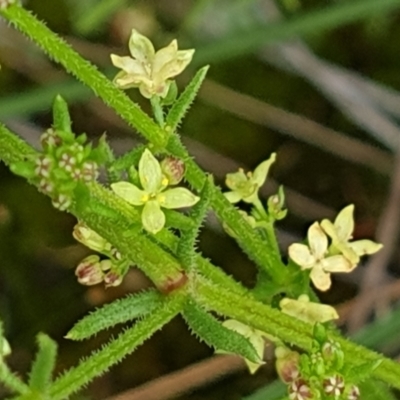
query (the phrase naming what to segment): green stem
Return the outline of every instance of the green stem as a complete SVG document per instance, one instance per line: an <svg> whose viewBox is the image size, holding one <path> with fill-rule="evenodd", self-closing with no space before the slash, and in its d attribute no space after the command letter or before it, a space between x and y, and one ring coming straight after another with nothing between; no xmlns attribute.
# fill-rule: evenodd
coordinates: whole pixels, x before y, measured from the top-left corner
<svg viewBox="0 0 400 400"><path fill-rule="evenodd" d="M159 147L164 147L168 139L168 135L144 113L141 110L138 105L134 103L120 90L101 73L90 63L84 59L63 40L55 34L27 10L16 4L13 4L4 8L0 8L0 14L12 23L15 27L26 35L45 51L51 58L63 65L65 69L83 83L91 88L105 103L111 107L131 126L135 128L145 137Z"/></svg>
<svg viewBox="0 0 400 400"><path fill-rule="evenodd" d="M112 366L119 362L155 333L159 329L166 324L182 310L185 297L182 293L177 293L166 298L164 304L154 312L137 323L131 328L125 331L107 345L86 359L82 360L78 366L68 371L56 380L50 388L50 398L53 400L62 400L67 398L96 377L101 375Z"/></svg>
<svg viewBox="0 0 400 400"><path fill-rule="evenodd" d="M265 241L260 236L244 219L237 211L233 205L226 199L219 188L213 185L212 188L212 196L210 202L219 219L225 223L234 234L240 246L247 255L278 284L283 283L286 279L287 273L280 263L276 265L276 261L268 249ZM201 191L207 178L206 174L200 168L192 159L180 141L178 135L172 135L166 149L176 156L184 160L187 168L185 178L196 190Z"/></svg>
<svg viewBox="0 0 400 400"><path fill-rule="evenodd" d="M203 278L198 278L196 282L196 298L207 308L227 317L236 319L243 323L272 335L289 344L297 346L306 351L311 351L313 332L313 326L305 323L257 301L248 294L239 294L218 285L217 286ZM345 354L346 363L355 367L367 362L373 363L380 362L379 366L372 372L373 376L386 382L396 388L400 388L400 364L366 348L356 344L334 333L328 335L331 340L339 342Z"/></svg>
<svg viewBox="0 0 400 400"><path fill-rule="evenodd" d="M110 81L93 66L81 57L64 41L56 35L30 13L17 5L11 5L0 10L0 14L15 25L18 29L38 44L52 58L64 66L66 70L92 89L104 102L110 106L130 125L135 128L146 138L158 148L163 148L169 139L168 151L178 157L185 159L187 168L186 178L194 188L200 191L206 178L205 174L190 157L176 135L170 139L170 134L163 130L146 115L121 91L114 86ZM218 189L214 187L211 205L220 219L224 221L235 234L241 247L257 265L267 273L278 283L284 282L287 274L280 264L276 265L261 237L249 226L226 199Z"/></svg>

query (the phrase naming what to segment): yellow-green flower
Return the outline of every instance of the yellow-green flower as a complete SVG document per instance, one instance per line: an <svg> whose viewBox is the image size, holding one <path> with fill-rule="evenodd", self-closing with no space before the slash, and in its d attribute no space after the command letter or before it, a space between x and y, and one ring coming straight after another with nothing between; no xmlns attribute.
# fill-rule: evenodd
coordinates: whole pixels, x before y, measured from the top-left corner
<svg viewBox="0 0 400 400"><path fill-rule="evenodd" d="M194 53L194 49L178 51L177 41L173 40L169 45L155 52L153 45L150 40L133 29L129 41L129 49L132 57L127 56L122 57L112 54L110 55L113 65L123 70L118 73L114 79L114 83L119 87L123 89L134 88L139 88L141 94L145 97L150 99L152 96L166 97L171 83L170 79L180 74L191 61Z"/></svg>
<svg viewBox="0 0 400 400"><path fill-rule="evenodd" d="M225 181L227 186L231 191L223 193L230 203L236 203L242 200L248 203L255 203L258 199L258 191L265 181L271 166L275 161L277 155L273 153L268 160L265 161L258 165L253 172L244 173L243 169L239 169L239 171L235 173L228 173Z"/></svg>
<svg viewBox="0 0 400 400"><path fill-rule="evenodd" d="M331 247L336 251L342 254L353 264L357 264L361 256L366 255L374 254L382 248L382 244L377 243L366 239L351 242L353 230L354 230L354 220L353 216L354 210L354 205L350 205L341 210L333 223L327 219L324 219L321 223L322 228L331 239L332 243Z"/></svg>
<svg viewBox="0 0 400 400"><path fill-rule="evenodd" d="M340 272L347 273L352 271L356 265L352 264L347 258L342 255L338 255L328 256L328 238L317 221L308 230L308 245L296 243L291 245L288 250L290 258L301 267L302 270L311 269L310 277L315 286L322 291L328 290L331 285L330 273L335 272Z"/></svg>
<svg viewBox="0 0 400 400"><path fill-rule="evenodd" d="M308 323L313 324L317 322L323 323L331 320L338 319L339 317L335 309L328 305L310 302L308 295L301 295L297 300L288 298L283 298L280 302L280 307L283 313L284 313Z"/></svg>
<svg viewBox="0 0 400 400"><path fill-rule="evenodd" d="M173 209L192 206L198 202L199 198L185 188L178 188L166 189L168 184L168 180L162 173L160 164L147 148L143 153L139 162L138 171L139 178L142 189L133 184L128 182L118 182L111 185L112 190L119 196L129 203L135 206L143 206L141 217L143 226L146 230L154 234L160 231L165 226L165 216L161 208Z"/></svg>

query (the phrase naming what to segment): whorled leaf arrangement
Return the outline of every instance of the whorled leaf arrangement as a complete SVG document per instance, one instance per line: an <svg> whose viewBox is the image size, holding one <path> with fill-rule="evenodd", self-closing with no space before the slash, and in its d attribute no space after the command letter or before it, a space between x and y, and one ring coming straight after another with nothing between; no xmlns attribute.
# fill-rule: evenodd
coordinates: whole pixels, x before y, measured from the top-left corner
<svg viewBox="0 0 400 400"><path fill-rule="evenodd" d="M330 322L337 315L330 306L317 304L317 297L310 287L310 275L317 288L326 291L330 272L347 272L355 268L360 256L378 251L380 245L371 242L356 246L348 241L352 232L352 208L343 210L334 223L325 220L309 229L308 244L293 244L289 252L291 258L286 266L280 254L274 229L275 222L285 217L283 188L268 199L265 208L258 194L275 159L273 155L248 174L241 170L228 176L229 194L224 194L195 163L181 143L177 130L204 80L208 67L201 68L179 97L173 77L188 63L193 51L178 51L176 41L156 53L149 40L135 31L131 38L130 49L132 57L113 57L124 72L119 74L116 84L139 88L151 102L154 120L148 116L119 89L21 6L2 0L0 14L39 45L51 57L90 88L149 141L149 145L135 148L116 160L104 136L95 149L87 141L86 136L73 134L67 106L61 97L55 98L53 126L42 135L42 152L36 151L0 124L0 159L51 198L55 207L72 213L80 221L74 231L74 238L103 256L92 255L82 260L76 271L79 283L90 285L104 282L106 286L118 286L132 265L138 266L152 281L156 288L118 300L95 311L78 322L66 336L73 340L82 340L115 325L134 321L133 325L88 357L53 380L56 344L44 334L38 336L39 350L26 384L9 370L5 360L10 350L1 330L0 380L19 399L66 399L119 362L175 316L181 314L194 334L217 351L237 354L247 360L253 371L261 364L265 337L277 346L277 372L286 385L290 399L324 399L357 400L364 381L372 377L400 389L400 367L397 363L345 339L334 330ZM257 284L251 290L242 286L201 255L196 248L197 235L210 208L216 213L228 234L234 238L258 268ZM252 205L252 213L248 214L235 208L229 200L235 203L245 201ZM110 185L97 183L99 169L105 170ZM173 210L183 206L192 206L186 215ZM190 188L174 187L184 179Z"/></svg>

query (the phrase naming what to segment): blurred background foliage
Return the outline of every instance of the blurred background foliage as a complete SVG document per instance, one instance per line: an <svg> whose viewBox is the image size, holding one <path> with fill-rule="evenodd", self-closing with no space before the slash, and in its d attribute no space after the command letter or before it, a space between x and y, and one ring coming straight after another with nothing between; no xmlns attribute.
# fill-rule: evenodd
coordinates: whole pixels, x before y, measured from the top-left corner
<svg viewBox="0 0 400 400"><path fill-rule="evenodd" d="M400 2L392 0L123 0L30 0L24 4L110 77L116 73L110 62L109 53L128 55L127 41L132 27L149 36L160 48L176 37L181 48L196 48L196 55L191 67L177 82L182 87L200 65L211 64L208 79L181 129L183 139L196 160L223 185L223 175L240 167L251 169L275 150L279 156L263 195L271 195L281 183L286 189L289 216L279 224L279 237L284 255L289 243L304 237L308 225L314 220L332 216L348 202L356 205L356 237L376 237L386 245L383 255L369 261L352 274L338 277L329 293L322 296L324 301L337 305L341 314L340 327L358 340L393 357L398 357L400 346L396 305L400 297L398 240L400 191L398 165L400 102ZM34 337L40 330L49 334L60 343L59 371L71 365L119 330L103 333L91 341L73 343L62 338L74 322L94 307L149 286L149 281L134 269L120 287L105 290L101 287L81 287L75 282L74 267L88 252L71 238L74 218L51 208L50 201L0 164L0 310L13 350L9 363L22 374L27 370L35 347ZM105 131L116 153L120 154L141 141L115 114L47 58L30 42L0 19L0 119L36 147L40 133L51 125L50 106L57 92L68 100L76 133L86 132L95 142ZM264 387L275 379L271 348L266 351L267 365L251 377L239 363L228 360L202 381L200 369L172 381L178 395L152 386L153 380L183 369L212 355L212 351L191 337L181 320L176 319L110 373L96 380L79 399L111 399L114 394L150 382L148 392L120 399L241 399L256 392L249 400L282 398L280 386ZM249 287L254 283L255 269L211 216L201 237L200 248L203 253ZM148 112L149 105L134 89L128 94ZM201 383L189 383L196 374ZM0 397L7 395L0 387Z"/></svg>

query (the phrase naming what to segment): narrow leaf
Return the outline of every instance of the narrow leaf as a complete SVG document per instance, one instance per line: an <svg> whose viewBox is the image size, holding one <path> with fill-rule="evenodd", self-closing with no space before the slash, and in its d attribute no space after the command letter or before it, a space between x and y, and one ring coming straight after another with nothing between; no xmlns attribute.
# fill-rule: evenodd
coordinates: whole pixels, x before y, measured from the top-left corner
<svg viewBox="0 0 400 400"><path fill-rule="evenodd" d="M53 106L53 125L56 130L67 132L71 132L71 120L67 104L65 100L59 95L57 95L54 101Z"/></svg>
<svg viewBox="0 0 400 400"><path fill-rule="evenodd" d="M117 324L123 323L148 314L161 305L163 297L155 290L151 290L134 295L131 295L123 299L119 299L96 310L75 324L73 328L67 333L66 338L74 340L82 340L94 335L100 331L111 327Z"/></svg>
<svg viewBox="0 0 400 400"><path fill-rule="evenodd" d="M177 256L185 267L189 269L195 264L196 251L196 243L198 235L204 219L209 208L210 201L212 194L212 182L210 181L211 178L206 180L203 188L200 194L200 201L192 207L189 216L192 222L192 227L189 227L182 232L182 236L179 242L178 247Z"/></svg>
<svg viewBox="0 0 400 400"><path fill-rule="evenodd" d="M260 360L253 345L243 336L233 330L226 328L215 318L210 314L203 310L195 303L189 300L186 304L184 309L183 316L186 322L193 332L196 335L208 345L213 347L218 350L239 355L253 362L259 362Z"/></svg>
<svg viewBox="0 0 400 400"><path fill-rule="evenodd" d="M45 392L49 386L51 382L52 378L52 374L54 367L56 359L57 349L57 344L51 339L47 335L40 333L37 338L39 349L32 367L29 378L29 384L30 388L36 390L40 392Z"/></svg>
<svg viewBox="0 0 400 400"><path fill-rule="evenodd" d="M86 385L96 377L102 375L113 365L121 362L124 357L131 353L140 345L155 333L159 329L168 322L182 310L184 297L180 292L179 295L172 296L168 296L157 310L147 316L142 320L138 322L131 328L120 334L117 338L112 340L100 350L94 353L86 359L82 360L77 367L73 368L68 371L54 382L50 389L50 394L51 400L63 400L68 398L82 387Z"/></svg>
<svg viewBox="0 0 400 400"><path fill-rule="evenodd" d="M171 108L167 116L166 121L166 126L170 127L171 131L175 131L178 126L182 121L186 113L190 107L194 100L199 90L208 70L209 66L205 66L199 70Z"/></svg>

